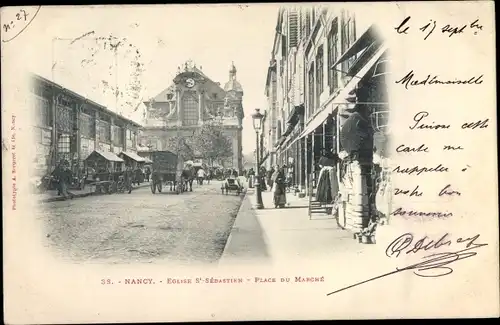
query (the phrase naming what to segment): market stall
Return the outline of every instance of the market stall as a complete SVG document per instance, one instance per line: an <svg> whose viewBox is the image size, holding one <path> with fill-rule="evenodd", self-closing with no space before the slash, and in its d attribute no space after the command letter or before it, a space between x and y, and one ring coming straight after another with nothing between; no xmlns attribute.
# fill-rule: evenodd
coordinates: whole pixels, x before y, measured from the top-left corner
<svg viewBox="0 0 500 325"><path fill-rule="evenodd" d="M118 179L121 176L123 168L124 160L113 153L109 152L95 150L84 160L85 169L87 172L92 170L94 173L87 175L87 179L90 180L90 183L96 186L96 192L102 192L111 193L113 187L112 186Z"/></svg>
<svg viewBox="0 0 500 325"><path fill-rule="evenodd" d="M134 176L134 183L138 183L139 184L143 182L144 182L144 169L146 161L145 158L138 155L134 152L128 151L122 151L118 156L122 159L124 160L126 166L130 166L132 168Z"/></svg>

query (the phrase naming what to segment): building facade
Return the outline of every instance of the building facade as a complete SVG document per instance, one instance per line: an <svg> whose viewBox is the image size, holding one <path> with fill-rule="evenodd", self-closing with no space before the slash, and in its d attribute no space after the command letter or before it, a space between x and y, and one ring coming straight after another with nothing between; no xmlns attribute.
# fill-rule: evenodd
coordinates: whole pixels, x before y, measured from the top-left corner
<svg viewBox="0 0 500 325"><path fill-rule="evenodd" d="M276 62L276 101L271 96L272 80L269 76L272 65L268 70L268 80L266 87L270 115L275 114L276 134L266 134L276 156L276 163L293 167L295 187L307 194L314 192L319 172L318 163L322 150L332 151L344 158L336 170L342 191L339 218L346 227L358 232L367 227L373 215L377 213L372 199L377 189L373 178L375 166L373 160L374 152L380 157L387 158L388 138L386 130L388 111L386 84L388 54L387 49L376 28L369 22L356 20L356 13L345 9L340 4L308 7L286 7L279 11L271 62Z"/></svg>
<svg viewBox="0 0 500 325"><path fill-rule="evenodd" d="M73 172L78 174L84 166L85 159L95 150L106 152L111 152L117 155L123 152L137 152L137 138L141 125L113 112L105 107L86 98L56 83L37 75L32 75L31 91L34 108L33 130L35 135L36 151L33 168L35 176L41 177L52 171L60 160L68 161Z"/></svg>
<svg viewBox="0 0 500 325"><path fill-rule="evenodd" d="M242 120L244 116L242 103L243 95L243 89L237 78L237 70L233 63L230 67L228 80L223 88L204 74L201 67L197 68L195 64L187 61L183 68L179 68L176 76L171 85L152 99L144 103L147 108L144 126L140 138L141 148L147 147L151 150L175 150L169 143L169 139L175 137L190 137L206 123L213 121L217 121L221 123L224 135L231 139L231 147L232 155L216 163L226 168L233 168L242 169Z"/></svg>

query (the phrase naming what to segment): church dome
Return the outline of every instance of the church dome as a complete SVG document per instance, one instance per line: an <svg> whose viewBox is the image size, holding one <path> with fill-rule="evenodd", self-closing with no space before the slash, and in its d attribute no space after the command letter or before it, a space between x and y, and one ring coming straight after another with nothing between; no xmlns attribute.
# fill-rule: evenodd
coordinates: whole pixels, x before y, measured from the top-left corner
<svg viewBox="0 0 500 325"><path fill-rule="evenodd" d="M237 70L233 62L231 65L229 72L229 81L225 84L224 89L226 92L230 91L243 92L243 90L241 84L236 80L236 76Z"/></svg>
<svg viewBox="0 0 500 325"><path fill-rule="evenodd" d="M231 90L239 92L243 92L243 91L241 84L236 80L234 79L229 81L225 84L224 89L226 92L231 91Z"/></svg>

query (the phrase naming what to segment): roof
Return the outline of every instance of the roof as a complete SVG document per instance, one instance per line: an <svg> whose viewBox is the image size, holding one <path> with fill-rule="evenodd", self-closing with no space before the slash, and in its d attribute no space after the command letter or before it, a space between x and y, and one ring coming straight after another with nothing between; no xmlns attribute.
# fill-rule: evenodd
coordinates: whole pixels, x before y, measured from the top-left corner
<svg viewBox="0 0 500 325"><path fill-rule="evenodd" d="M225 84L224 89L225 91L229 91L233 90L239 92L243 92L243 90L241 84L235 79L231 79Z"/></svg>
<svg viewBox="0 0 500 325"><path fill-rule="evenodd" d="M109 161L116 162L124 162L123 160L113 153L111 152L102 151L98 150L94 150L94 152L95 152L104 158ZM90 155L89 156L90 158Z"/></svg>
<svg viewBox="0 0 500 325"><path fill-rule="evenodd" d="M172 94L175 92L174 85L175 84L173 84L166 88L153 98L153 101L156 102L165 102L168 100L167 96L168 94Z"/></svg>
<svg viewBox="0 0 500 325"><path fill-rule="evenodd" d="M122 154L136 161L137 162L145 162L145 159L142 157L133 152L125 151L123 151L119 154L122 155Z"/></svg>
<svg viewBox="0 0 500 325"><path fill-rule="evenodd" d="M196 67L190 67L188 71L184 71L177 75L176 78L181 75L186 73L193 74L193 73L198 74L205 79L204 83L207 90L211 93L217 93L222 96L225 95L224 89L222 89L220 85L212 80L204 74L201 70ZM157 95L153 99L154 102L167 102L167 94L173 94L175 90L174 91L175 85L173 79L171 85L163 90ZM144 104L147 105L149 104L149 101L145 101Z"/></svg>
<svg viewBox="0 0 500 325"><path fill-rule="evenodd" d="M121 115L108 109L104 106L89 99L71 90L66 88L61 85L34 73L31 73L32 77L57 88L66 92L73 96L91 104L102 111L108 114L118 118L127 122L128 123L138 127L142 127L140 124Z"/></svg>

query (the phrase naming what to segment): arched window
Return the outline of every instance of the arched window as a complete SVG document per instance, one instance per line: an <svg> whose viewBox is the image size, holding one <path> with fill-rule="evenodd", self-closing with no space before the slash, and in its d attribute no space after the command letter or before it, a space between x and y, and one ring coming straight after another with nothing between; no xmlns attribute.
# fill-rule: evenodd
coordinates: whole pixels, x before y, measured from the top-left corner
<svg viewBox="0 0 500 325"><path fill-rule="evenodd" d="M198 125L199 115L198 101L196 97L196 93L192 91L186 91L183 96L182 119L183 125L189 126L190 125Z"/></svg>

